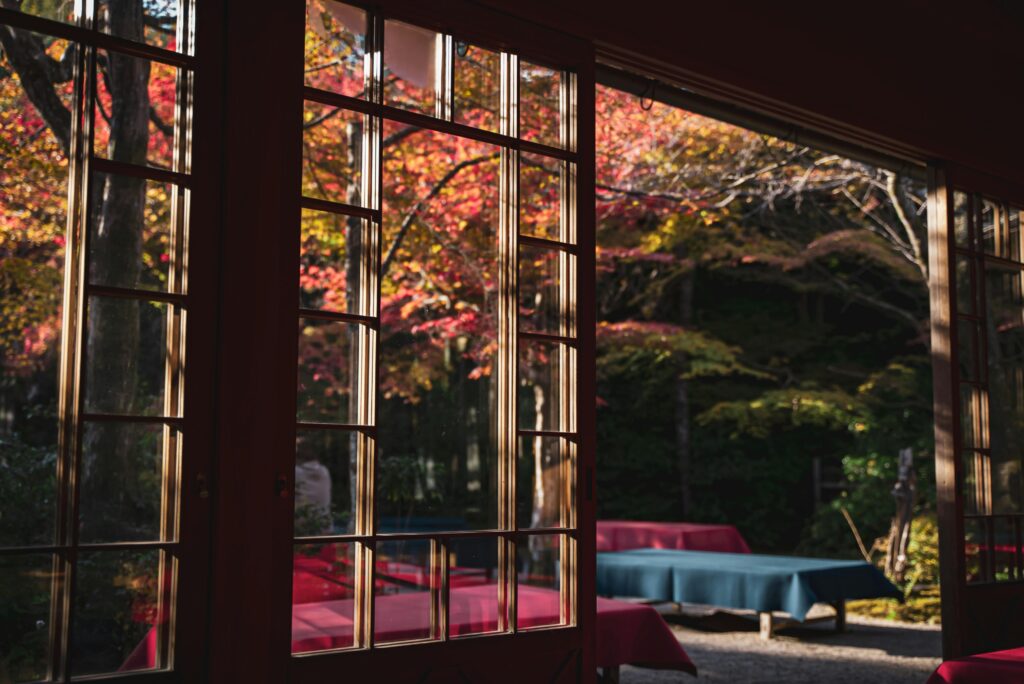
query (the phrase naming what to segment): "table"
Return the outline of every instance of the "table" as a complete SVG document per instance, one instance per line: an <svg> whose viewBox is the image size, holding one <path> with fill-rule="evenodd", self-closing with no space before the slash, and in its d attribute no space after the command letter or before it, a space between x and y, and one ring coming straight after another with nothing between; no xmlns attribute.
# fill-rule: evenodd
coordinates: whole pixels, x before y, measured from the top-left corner
<svg viewBox="0 0 1024 684"><path fill-rule="evenodd" d="M786 612L797 622L807 622L806 614L814 603L830 603L835 609L836 628L841 631L845 626L845 600L887 597L903 600L903 595L877 568L865 562L736 553L644 549L597 554L597 593L602 596L641 597L649 600L709 605L759 612L762 638L771 638L774 627L772 611Z"/></svg>
<svg viewBox="0 0 1024 684"><path fill-rule="evenodd" d="M1007 650L985 653L947 661L941 664L927 681L927 684L999 684L1024 681L1024 647Z"/></svg>
<svg viewBox="0 0 1024 684"><path fill-rule="evenodd" d="M597 550L601 552L620 551L644 548L652 548L742 553L750 553L750 548L734 526L725 524L669 523L639 521L605 520L597 522Z"/></svg>

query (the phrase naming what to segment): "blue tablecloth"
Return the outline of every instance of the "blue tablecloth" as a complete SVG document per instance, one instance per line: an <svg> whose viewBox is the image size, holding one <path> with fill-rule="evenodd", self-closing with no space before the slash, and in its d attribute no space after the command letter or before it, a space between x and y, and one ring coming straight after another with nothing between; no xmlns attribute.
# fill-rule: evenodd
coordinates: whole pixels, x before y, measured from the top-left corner
<svg viewBox="0 0 1024 684"><path fill-rule="evenodd" d="M603 596L636 597L658 600L709 605L759 611L785 611L801 622L813 604L819 602L831 603L845 600L884 597L903 599L902 593L875 567L865 562L747 554L651 549L597 553L597 593Z"/></svg>

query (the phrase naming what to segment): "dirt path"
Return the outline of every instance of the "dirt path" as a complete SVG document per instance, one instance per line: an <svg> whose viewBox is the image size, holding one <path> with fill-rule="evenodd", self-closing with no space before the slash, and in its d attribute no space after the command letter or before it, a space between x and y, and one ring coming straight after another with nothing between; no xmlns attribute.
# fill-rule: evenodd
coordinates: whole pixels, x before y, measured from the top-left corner
<svg viewBox="0 0 1024 684"><path fill-rule="evenodd" d="M621 674L621 684L690 683L766 684L770 683L807 684L922 684L940 662L941 638L938 626L908 625L851 616L848 620L848 632L836 634L828 622L784 631L767 643L758 638L756 625L750 620L719 613L712 616L697 618L666 615L667 620L700 672L697 680L683 673L624 667Z"/></svg>

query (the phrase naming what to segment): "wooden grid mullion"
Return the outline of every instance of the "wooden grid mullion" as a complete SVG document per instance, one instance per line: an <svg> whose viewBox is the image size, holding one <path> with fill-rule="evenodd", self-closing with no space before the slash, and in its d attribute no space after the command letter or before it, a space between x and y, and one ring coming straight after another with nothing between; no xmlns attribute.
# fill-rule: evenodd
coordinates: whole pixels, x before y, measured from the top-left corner
<svg viewBox="0 0 1024 684"><path fill-rule="evenodd" d="M579 161L577 153L556 147L517 138L505 133L497 133L446 120L429 115L371 101L322 90L304 85L304 99L326 105L363 113L412 126L529 153L575 163Z"/></svg>
<svg viewBox="0 0 1024 684"><path fill-rule="evenodd" d="M81 20L77 23L67 23L41 17L0 6L0 23L21 29L79 43L159 62L181 68L194 69L195 61L194 55L181 53L115 36L84 26Z"/></svg>
<svg viewBox="0 0 1024 684"><path fill-rule="evenodd" d="M192 188L193 180L190 174L153 166L147 166L115 160L93 154L90 154L89 165L93 172L133 177L158 182L172 184L185 188Z"/></svg>

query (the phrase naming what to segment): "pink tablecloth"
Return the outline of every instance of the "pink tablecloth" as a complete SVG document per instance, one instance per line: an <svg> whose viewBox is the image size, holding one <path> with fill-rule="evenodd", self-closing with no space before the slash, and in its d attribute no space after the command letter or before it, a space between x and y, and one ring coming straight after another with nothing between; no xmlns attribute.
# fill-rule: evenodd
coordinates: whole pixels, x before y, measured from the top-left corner
<svg viewBox="0 0 1024 684"><path fill-rule="evenodd" d="M928 679L927 684L1004 684L1012 682L1024 682L1024 647L970 656L944 662Z"/></svg>
<svg viewBox="0 0 1024 684"><path fill-rule="evenodd" d="M649 606L598 598L597 666L604 667L632 664L664 669L674 669L696 674L696 668L660 615ZM351 646L353 637L353 603L351 599L294 605L292 625L293 652L304 652ZM429 592L412 592L384 596L378 599L375 614L376 640L389 641L423 638L429 634ZM452 590L450 597L450 632L453 636L495 630L497 625L497 585L489 584ZM519 586L519 608L520 628L557 623L559 594L555 591L527 586Z"/></svg>
<svg viewBox="0 0 1024 684"><path fill-rule="evenodd" d="M597 552L620 551L643 548L650 548L740 553L750 553L750 548L734 526L723 524L670 523L634 521L605 520L597 522Z"/></svg>

